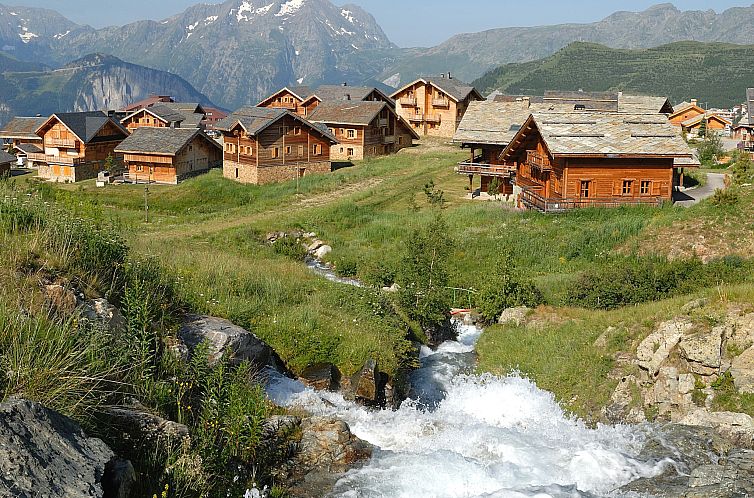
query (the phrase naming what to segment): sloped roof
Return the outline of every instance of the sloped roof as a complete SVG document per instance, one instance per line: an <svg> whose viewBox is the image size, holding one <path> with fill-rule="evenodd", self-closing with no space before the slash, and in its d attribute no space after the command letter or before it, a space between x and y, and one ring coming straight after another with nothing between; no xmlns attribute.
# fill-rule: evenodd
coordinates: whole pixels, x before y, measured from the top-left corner
<svg viewBox="0 0 754 498"><path fill-rule="evenodd" d="M474 93L478 100L485 100L474 87L468 84L453 78L419 78L397 90L390 97L394 99L397 95L407 88L412 86L419 82L431 85L439 89L458 102L462 101Z"/></svg>
<svg viewBox="0 0 754 498"><path fill-rule="evenodd" d="M17 157L9 153L4 150L0 149L0 164L1 164L13 163L17 161Z"/></svg>
<svg viewBox="0 0 754 498"><path fill-rule="evenodd" d="M249 135L254 136L284 116L288 115L306 126L317 130L334 143L338 143L337 139L325 128L317 126L305 119L284 109L278 108L270 108L249 106L245 106L237 110L216 124L215 129L223 131L229 131L239 123Z"/></svg>
<svg viewBox="0 0 754 498"><path fill-rule="evenodd" d="M516 95L502 94L496 94L492 100L495 102L520 102L528 99L530 103L543 103L544 101L543 97L539 96Z"/></svg>
<svg viewBox="0 0 754 498"><path fill-rule="evenodd" d="M142 127L138 128L115 149L116 152L125 153L136 153L162 155L174 156L193 140L197 136L211 143L219 149L221 149L220 144L206 136L201 130L188 128L172 128Z"/></svg>
<svg viewBox="0 0 754 498"><path fill-rule="evenodd" d="M185 121L186 117L183 112L173 109L162 103L157 103L144 111L149 112L168 123L175 122L180 122Z"/></svg>
<svg viewBox="0 0 754 498"><path fill-rule="evenodd" d="M749 118L749 124L754 126L754 88L747 88L747 110Z"/></svg>
<svg viewBox="0 0 754 498"><path fill-rule="evenodd" d="M276 96L282 92L287 91L289 92L302 101L306 100L313 95L313 91L310 87L303 85L299 85L301 86L284 87L276 91L270 95L260 101L258 105L260 105L272 99Z"/></svg>
<svg viewBox="0 0 754 498"><path fill-rule="evenodd" d="M312 98L318 98L321 102L334 101L363 101L373 92L377 92L387 100L392 102L392 99L376 87L337 85L321 85L308 96L305 100L309 100Z"/></svg>
<svg viewBox="0 0 754 498"><path fill-rule="evenodd" d="M81 140L87 144L93 141L96 135L108 121L112 123L121 130L124 135L128 136L128 131L117 121L110 118L103 111L91 111L89 112L59 113L55 114L46 120L38 129L46 125L51 119L56 118L77 136Z"/></svg>
<svg viewBox="0 0 754 498"><path fill-rule="evenodd" d="M546 91L543 98L544 102L576 106L583 106L583 110L592 111L618 111L618 100L619 96L617 92L595 92L573 91Z"/></svg>
<svg viewBox="0 0 754 498"><path fill-rule="evenodd" d="M36 134L36 130L47 121L48 117L15 117L0 130L0 138L27 139L43 139Z"/></svg>
<svg viewBox="0 0 754 498"><path fill-rule="evenodd" d="M181 125L185 127L191 126L198 127L200 123L205 117L205 112L202 106L198 103L168 102L157 104L150 109L153 110L156 106L161 110L158 112L166 112L171 111L180 115L183 117Z"/></svg>
<svg viewBox="0 0 754 498"><path fill-rule="evenodd" d="M682 157L691 158L693 153L676 128L671 125L665 115L653 113L592 113L588 112L570 113L545 112L532 114L518 134L526 135L531 127L538 129L550 153L554 156L585 155L590 156L618 156ZM515 147L512 142L502 154L508 155Z"/></svg>
<svg viewBox="0 0 754 498"><path fill-rule="evenodd" d="M730 121L718 115L713 112L705 112L704 114L700 114L684 121L680 124L685 127L693 126L700 123L702 120L716 119L728 125L732 124Z"/></svg>
<svg viewBox="0 0 754 498"><path fill-rule="evenodd" d="M460 143L498 145L507 145L513 138L532 112L538 111L555 110L567 111L562 105L538 103L529 104L529 102L512 100L500 102L494 101L477 101L471 102L463 117L453 138L453 142Z"/></svg>
<svg viewBox="0 0 754 498"><path fill-rule="evenodd" d="M174 102L174 100L171 96L163 95L152 95L144 99L133 103L125 107L123 111L129 112L129 113L153 106L155 104L161 102Z"/></svg>
<svg viewBox="0 0 754 498"><path fill-rule="evenodd" d="M42 148L35 144L29 143L22 143L24 144L19 144L14 147L26 154L33 153L43 153L44 151Z"/></svg>
<svg viewBox="0 0 754 498"><path fill-rule="evenodd" d="M664 110L671 113L674 112L674 108L667 97L648 96L644 96L621 94L618 101L618 110L621 112L655 112L660 113Z"/></svg>
<svg viewBox="0 0 754 498"><path fill-rule="evenodd" d="M367 101L362 101L325 101L318 105L314 111L307 118L313 122L331 123L338 124L368 125L386 106L389 107L385 102Z"/></svg>
<svg viewBox="0 0 754 498"><path fill-rule="evenodd" d="M670 117L672 118L689 110L694 109L698 110L700 114L704 114L706 111L697 104L691 103L685 101L675 106L674 105L674 110Z"/></svg>

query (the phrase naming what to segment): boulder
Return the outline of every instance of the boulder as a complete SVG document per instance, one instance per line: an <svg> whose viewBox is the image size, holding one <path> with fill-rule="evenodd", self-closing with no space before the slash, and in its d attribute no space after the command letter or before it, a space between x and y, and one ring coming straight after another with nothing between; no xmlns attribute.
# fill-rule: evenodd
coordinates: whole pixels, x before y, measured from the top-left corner
<svg viewBox="0 0 754 498"><path fill-rule="evenodd" d="M337 367L331 363L319 363L308 367L304 370L299 378L304 384L317 390L337 391L340 387L341 374Z"/></svg>
<svg viewBox="0 0 754 498"><path fill-rule="evenodd" d="M107 496L119 497L126 496L134 482L135 475L122 469L131 464L110 463L115 458L112 451L102 440L88 437L74 421L37 403L24 400L11 399L0 404L0 480L4 491L0 492L3 496L26 497L105 497L105 482L109 487Z"/></svg>
<svg viewBox="0 0 754 498"><path fill-rule="evenodd" d="M723 335L725 328L724 326L716 326L711 331L690 335L686 335L681 338L680 347L681 356L688 362L688 367L691 372L696 374L709 376L719 372L721 366Z"/></svg>
<svg viewBox="0 0 754 498"><path fill-rule="evenodd" d="M102 325L112 332L119 333L125 332L127 328L127 324L125 319L118 308L109 303L105 298L100 298L88 301L82 306L81 313L81 317L83 320Z"/></svg>
<svg viewBox="0 0 754 498"><path fill-rule="evenodd" d="M702 308L709 303L709 299L705 298L701 298L690 301L681 307L681 313L688 314L695 310Z"/></svg>
<svg viewBox="0 0 754 498"><path fill-rule="evenodd" d="M184 425L161 417L149 412L142 406L137 403L131 406L110 408L106 412L112 425L123 431L129 439L138 444L148 441L155 443L161 442L168 443L181 443L190 439L189 429Z"/></svg>
<svg viewBox="0 0 754 498"><path fill-rule="evenodd" d="M357 401L372 406L382 405L385 401L385 394L384 390L386 381L386 375L379 372L377 362L373 359L368 359L359 371L350 378L351 390Z"/></svg>
<svg viewBox="0 0 754 498"><path fill-rule="evenodd" d="M49 284L44 286L43 290L45 297L45 299L49 307L62 314L68 315L74 312L78 305L79 301L76 292L70 288L59 284Z"/></svg>
<svg viewBox="0 0 754 498"><path fill-rule="evenodd" d="M332 252L332 247L328 245L324 244L317 248L314 252L314 256L318 259L322 259Z"/></svg>
<svg viewBox="0 0 754 498"><path fill-rule="evenodd" d="M610 402L602 411L603 416L611 423L638 423L645 422L646 418L642 408L642 404L639 383L635 376L629 375L621 379L611 397Z"/></svg>
<svg viewBox="0 0 754 498"><path fill-rule="evenodd" d="M131 461L122 459L116 458L109 462L106 466L102 484L104 492L105 498L129 498L131 495L131 490L137 481L137 476Z"/></svg>
<svg viewBox="0 0 754 498"><path fill-rule="evenodd" d="M307 246L307 251L310 253L314 253L321 247L326 244L322 241L317 239L312 242L308 245Z"/></svg>
<svg viewBox="0 0 754 498"><path fill-rule="evenodd" d="M705 409L698 409L693 411L680 420L680 423L686 425L708 427L714 428L720 435L730 440L741 447L750 448L754 446L754 419L748 415L743 413L729 412L711 412Z"/></svg>
<svg viewBox="0 0 754 498"><path fill-rule="evenodd" d="M373 448L370 444L353 435L347 423L333 417L311 417L303 420L300 426L301 432L300 451L295 458L298 465L310 470L315 469L334 473L345 472L359 462L363 462L371 457Z"/></svg>
<svg viewBox="0 0 754 498"><path fill-rule="evenodd" d="M248 361L260 371L269 366L282 373L287 373L284 363L271 347L252 333L222 318L202 315L187 315L184 320L178 332L178 337L191 353L200 344L206 341L209 347L209 361L216 364L227 352L233 364L239 364L244 361Z"/></svg>
<svg viewBox="0 0 754 498"><path fill-rule="evenodd" d="M741 392L752 394L754 391L754 347L750 347L740 355L736 357L732 360L730 371L733 377L736 388Z"/></svg>
<svg viewBox="0 0 754 498"><path fill-rule="evenodd" d="M738 316L733 319L733 329L727 338L729 344L732 345L740 350L744 350L754 345L754 313L750 313L742 316Z"/></svg>
<svg viewBox="0 0 754 498"><path fill-rule="evenodd" d="M458 332L454 324L449 320L447 320L443 323L434 325L424 330L427 340L429 346L434 347L438 346L444 342L449 341L453 341L457 339Z"/></svg>
<svg viewBox="0 0 754 498"><path fill-rule="evenodd" d="M668 321L661 323L657 330L644 339L639 345L636 353L638 365L649 372L650 376L655 376L658 372L661 365L665 361L684 335L693 327L692 323L686 319L682 318Z"/></svg>
<svg viewBox="0 0 754 498"><path fill-rule="evenodd" d="M522 325L525 321L528 315L531 311L531 309L525 306L518 307L508 308L503 311L498 319L498 324L508 324L518 326Z"/></svg>

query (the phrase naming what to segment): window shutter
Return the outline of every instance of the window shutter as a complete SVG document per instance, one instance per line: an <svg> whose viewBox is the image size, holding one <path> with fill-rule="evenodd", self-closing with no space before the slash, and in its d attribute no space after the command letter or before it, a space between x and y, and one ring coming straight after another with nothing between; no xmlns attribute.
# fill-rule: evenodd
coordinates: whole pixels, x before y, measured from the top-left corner
<svg viewBox="0 0 754 498"><path fill-rule="evenodd" d="M613 184L613 194L614 196L618 196L622 195L622 180L615 180Z"/></svg>
<svg viewBox="0 0 754 498"><path fill-rule="evenodd" d="M575 193L572 195L575 197L580 197L581 195L581 181L577 180L573 182L573 189L571 192Z"/></svg>
<svg viewBox="0 0 754 498"><path fill-rule="evenodd" d="M654 196L661 195L661 186L660 182L655 181L651 181L651 192Z"/></svg>

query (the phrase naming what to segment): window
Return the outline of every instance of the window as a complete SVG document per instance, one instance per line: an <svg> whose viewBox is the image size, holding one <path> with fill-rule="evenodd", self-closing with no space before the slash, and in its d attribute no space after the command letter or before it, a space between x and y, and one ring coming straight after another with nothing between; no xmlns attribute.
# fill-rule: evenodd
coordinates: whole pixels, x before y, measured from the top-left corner
<svg viewBox="0 0 754 498"><path fill-rule="evenodd" d="M347 156L352 157L354 154L354 149L352 148L348 148L347 151Z"/></svg>
<svg viewBox="0 0 754 498"><path fill-rule="evenodd" d="M632 193L633 184L633 180L623 180L622 185L622 194L625 195L631 195Z"/></svg>
<svg viewBox="0 0 754 498"><path fill-rule="evenodd" d="M138 172L142 172L143 170L143 166L141 165L137 165L136 167L136 171Z"/></svg>
<svg viewBox="0 0 754 498"><path fill-rule="evenodd" d="M643 195L647 195L651 194L651 181L647 180L642 180L640 186L640 194Z"/></svg>
<svg viewBox="0 0 754 498"><path fill-rule="evenodd" d="M322 146L318 144L313 144L312 147L312 151L313 155L321 155L322 151Z"/></svg>
<svg viewBox="0 0 754 498"><path fill-rule="evenodd" d="M304 147L303 145L299 145L298 148L298 156L303 156L304 154Z"/></svg>
<svg viewBox="0 0 754 498"><path fill-rule="evenodd" d="M301 128L299 127L294 127L294 134L296 135L300 135L301 133Z"/></svg>
<svg viewBox="0 0 754 498"><path fill-rule="evenodd" d="M271 150L271 155L273 159L279 157L279 148L277 147L273 147Z"/></svg>
<svg viewBox="0 0 754 498"><path fill-rule="evenodd" d="M235 168L235 177L236 179L239 178L239 169L237 168Z"/></svg>
<svg viewBox="0 0 754 498"><path fill-rule="evenodd" d="M290 146L286 146L285 151L286 155L290 155L292 152L292 147Z"/></svg>
<svg viewBox="0 0 754 498"><path fill-rule="evenodd" d="M348 129L350 130L347 130L347 137L350 138L356 138L356 130L352 129Z"/></svg>
<svg viewBox="0 0 754 498"><path fill-rule="evenodd" d="M403 143L403 136L399 136L398 139L398 145L402 145Z"/></svg>
<svg viewBox="0 0 754 498"><path fill-rule="evenodd" d="M345 130L342 128L340 128L339 133L341 136L345 134Z"/></svg>
<svg viewBox="0 0 754 498"><path fill-rule="evenodd" d="M333 128L328 128L329 133L333 135L334 136L336 134L336 130Z"/></svg>
<svg viewBox="0 0 754 498"><path fill-rule="evenodd" d="M582 180L580 183L580 196L583 198L588 198L590 197L591 185L591 181L586 180Z"/></svg>
<svg viewBox="0 0 754 498"><path fill-rule="evenodd" d="M344 148L342 147L340 147L340 153L343 153L344 152Z"/></svg>

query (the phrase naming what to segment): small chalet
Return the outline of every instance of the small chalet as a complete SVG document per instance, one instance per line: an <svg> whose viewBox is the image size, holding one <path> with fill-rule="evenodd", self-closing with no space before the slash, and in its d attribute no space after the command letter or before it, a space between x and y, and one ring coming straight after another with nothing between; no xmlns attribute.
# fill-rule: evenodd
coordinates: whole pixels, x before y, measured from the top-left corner
<svg viewBox="0 0 754 498"><path fill-rule="evenodd" d="M681 125L683 131L690 135L700 135L703 126L706 127L707 132L713 131L719 133L723 133L726 129L730 129L732 123L728 120L713 112L707 112L688 119L682 122Z"/></svg>
<svg viewBox="0 0 754 498"><path fill-rule="evenodd" d="M743 116L741 120L733 129L733 138L734 138L740 141L739 147L754 152L754 88L749 88L747 91L747 111Z"/></svg>
<svg viewBox="0 0 754 498"><path fill-rule="evenodd" d="M28 158L39 166L38 176L45 179L62 182L75 182L93 178L104 168L106 159L110 156L117 158L114 154L115 149L130 133L117 121L100 111L65 113L52 114L35 132L43 139L43 153L28 154Z"/></svg>
<svg viewBox="0 0 754 498"><path fill-rule="evenodd" d="M468 107L471 102L485 100L474 87L454 79L449 73L438 78L420 78L394 92L390 97L395 100L399 116L408 121L419 135L452 138Z"/></svg>
<svg viewBox="0 0 754 498"><path fill-rule="evenodd" d="M146 107L130 114L121 120L121 124L131 131L141 127L172 128L180 128L185 118L184 114L158 103L150 107Z"/></svg>
<svg viewBox="0 0 754 498"><path fill-rule="evenodd" d="M456 170L459 174L468 175L470 191L474 192L474 177L478 175L481 180L480 190L488 193L490 185L496 177L499 181L498 193L508 195L513 193L512 175L513 169L510 165L505 165L500 159L500 155L516 134L532 112L559 109L565 111L573 108L567 105L544 104L540 98L539 103L531 103L530 97L510 98L503 97L497 101L477 101L471 102L453 138L453 142L471 150L469 159L458 163Z"/></svg>
<svg viewBox="0 0 754 498"><path fill-rule="evenodd" d="M164 95L151 95L150 97L134 103L124 108L123 111L129 114L145 108L151 107L156 104L161 103L171 103L176 101L170 96Z"/></svg>
<svg viewBox="0 0 754 498"><path fill-rule="evenodd" d="M181 128L201 128L204 121L205 121L207 112L203 106L197 103L166 102L159 105L163 108L166 108L182 115L183 119L181 123Z"/></svg>
<svg viewBox="0 0 754 498"><path fill-rule="evenodd" d="M330 148L330 160L360 160L370 157L390 154L413 144L413 140L420 138L409 124L399 117L393 108L385 101L325 101L316 108L309 117L310 122L324 124L340 144Z"/></svg>
<svg viewBox="0 0 754 498"><path fill-rule="evenodd" d="M204 173L222 164L222 146L197 128L142 127L137 129L114 150L118 154L122 154L127 171L125 178L135 183L157 183L176 184L189 177Z"/></svg>
<svg viewBox="0 0 754 498"><path fill-rule="evenodd" d="M9 151L17 156L17 165L21 165L34 166L28 159L28 153L42 153L42 138L36 134L36 130L48 119L45 117L15 117L0 130L0 138Z"/></svg>
<svg viewBox="0 0 754 498"><path fill-rule="evenodd" d="M313 173L331 172L330 154L332 145L337 144L338 140L330 134L326 127L314 124L288 110L277 108L243 107L218 123L217 128L222 134L224 146L223 171L224 177L244 183L263 184L294 179Z"/></svg>
<svg viewBox="0 0 754 498"><path fill-rule="evenodd" d="M0 148L0 178L10 175L10 170L17 160L16 156L5 151Z"/></svg>
<svg viewBox="0 0 754 498"><path fill-rule="evenodd" d="M658 205L665 201L671 201L674 188L680 182L680 173L676 167L676 159L692 163L693 153L675 128L669 124L665 115L653 113L630 114L581 112L577 113L542 112L531 115L501 154L502 161L515 168L515 187L520 192L519 205L545 212L555 212L587 206L616 206L628 204L645 204Z"/></svg>
<svg viewBox="0 0 754 498"><path fill-rule="evenodd" d="M284 108L302 116L308 117L321 102L362 101L372 101L385 102L395 108L395 103L392 99L380 90L374 87L350 86L345 83L341 85L321 85L315 89L305 86L294 87L290 88L286 87L260 102L257 106L269 108Z"/></svg>
<svg viewBox="0 0 754 498"><path fill-rule="evenodd" d="M674 112L669 115L670 123L681 128L683 122L706 113L705 109L699 106L697 99L692 99L691 102L683 102L674 107Z"/></svg>

